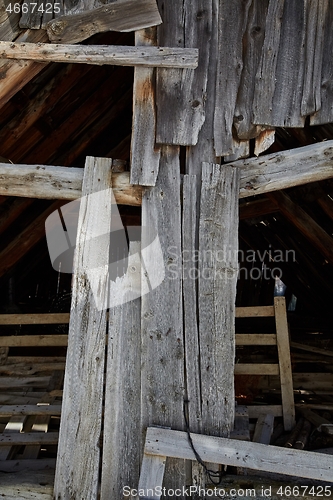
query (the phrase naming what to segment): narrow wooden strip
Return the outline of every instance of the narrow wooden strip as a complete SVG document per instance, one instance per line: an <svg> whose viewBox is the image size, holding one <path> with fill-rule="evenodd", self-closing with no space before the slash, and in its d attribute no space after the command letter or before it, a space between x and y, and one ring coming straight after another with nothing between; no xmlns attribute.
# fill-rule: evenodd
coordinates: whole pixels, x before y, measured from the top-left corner
<svg viewBox="0 0 333 500"><path fill-rule="evenodd" d="M72 298L64 390L54 494L57 499L68 500L73 497L74 491L77 498L96 498L98 487L103 390L106 325L106 312L108 292L108 273L111 218L111 170L112 160L88 157L86 162L80 207L74 264Z"/></svg>
<svg viewBox="0 0 333 500"><path fill-rule="evenodd" d="M68 335L26 335L24 336L16 336L0 337L0 346L18 347L39 346L67 346L68 342Z"/></svg>
<svg viewBox="0 0 333 500"><path fill-rule="evenodd" d="M0 451L2 446L25 445L45 444L54 445L58 444L59 433L55 432L50 432L48 433L4 433L0 434Z"/></svg>
<svg viewBox="0 0 333 500"><path fill-rule="evenodd" d="M42 404L38 405L0 405L0 416L26 415L42 415L59 416L61 413L61 405L53 405Z"/></svg>
<svg viewBox="0 0 333 500"><path fill-rule="evenodd" d="M274 308L273 306L253 306L249 307L237 307L235 313L235 317L237 318L250 317L271 317L275 315Z"/></svg>
<svg viewBox="0 0 333 500"><path fill-rule="evenodd" d="M236 337L236 345L276 345L276 334L236 334L235 339ZM236 309L236 318L237 316L237 307Z"/></svg>
<svg viewBox="0 0 333 500"><path fill-rule="evenodd" d="M32 60L38 62L51 62L78 63L104 65L139 66L169 68L190 68L195 69L198 64L198 49L191 49L160 47L138 47L122 46L100 45L93 46L85 45L68 45L3 42L0 41L0 58L7 59Z"/></svg>
<svg viewBox="0 0 333 500"><path fill-rule="evenodd" d="M199 289L199 330L202 402L202 431L214 435L229 435L234 423L234 369L235 347L235 303L238 262L238 208L239 174L238 170L228 166L214 165L203 163L199 229L199 253L201 257L198 263ZM222 258L220 254L221 248L225 249Z"/></svg>
<svg viewBox="0 0 333 500"><path fill-rule="evenodd" d="M39 471L45 469L55 469L56 463L56 459L35 459L33 460L10 460L0 461L0 472L8 472L29 471Z"/></svg>
<svg viewBox="0 0 333 500"><path fill-rule="evenodd" d="M142 464L138 489L146 492L142 498L148 500L160 500L161 495L155 492L156 487L162 488L164 472L165 471L166 457L161 457L145 454L144 453Z"/></svg>
<svg viewBox="0 0 333 500"><path fill-rule="evenodd" d="M258 419L256 425L253 437L253 442L265 444L269 446L272 435L274 426L274 415L267 413L269 414L261 414Z"/></svg>
<svg viewBox="0 0 333 500"><path fill-rule="evenodd" d="M0 377L0 389L18 388L22 387L23 388L31 387L38 388L48 387L47 386L50 380L49 376L45 377L41 377L35 376L37 377Z"/></svg>
<svg viewBox="0 0 333 500"><path fill-rule="evenodd" d="M328 350L309 345L297 343L298 342L290 342L290 346L294 348L314 353L320 354L326 356L333 357L333 351Z"/></svg>
<svg viewBox="0 0 333 500"><path fill-rule="evenodd" d="M320 455L308 451L292 450L255 443L208 436L192 434L193 445L204 461L236 466L240 465L260 471L265 471L331 482L333 466L333 457L327 456L324 461ZM195 459L192 449L188 441L188 435L184 432L154 428L149 428L147 434L145 452L152 455L182 458L193 460Z"/></svg>
<svg viewBox="0 0 333 500"><path fill-rule="evenodd" d="M257 418L262 414L271 414L275 416L273 417L282 417L282 405L249 405L248 408L249 418Z"/></svg>
<svg viewBox="0 0 333 500"><path fill-rule="evenodd" d="M136 184L148 186L154 186L156 182L159 169L160 149L155 143L156 123L155 80L155 73L153 68L135 68L134 73L133 100L132 136L131 141L131 171L130 180L131 184ZM135 42L137 46L153 46L157 44L156 29L150 28L135 33Z"/></svg>
<svg viewBox="0 0 333 500"><path fill-rule="evenodd" d="M257 364L247 364L239 363L235 365L234 374L236 375L279 375L279 364L263 364L265 363Z"/></svg>
<svg viewBox="0 0 333 500"><path fill-rule="evenodd" d="M117 31L124 32L138 30L160 24L162 21L157 7L156 0L115 0L110 5L106 4L88 9L83 1L83 12L78 11L78 5L75 4L75 11L69 15L59 16L54 20L50 21L47 26L47 31L49 38L52 42L69 43L77 43L88 38L97 33L108 31Z"/></svg>
<svg viewBox="0 0 333 500"><path fill-rule="evenodd" d="M26 325L49 324L62 324L69 323L69 313L45 313L41 314L0 314L0 325Z"/></svg>

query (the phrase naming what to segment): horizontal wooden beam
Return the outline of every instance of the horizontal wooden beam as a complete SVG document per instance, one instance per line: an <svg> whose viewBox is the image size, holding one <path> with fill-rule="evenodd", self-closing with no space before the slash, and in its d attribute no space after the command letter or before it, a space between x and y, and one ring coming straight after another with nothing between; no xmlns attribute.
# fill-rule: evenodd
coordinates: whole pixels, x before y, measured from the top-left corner
<svg viewBox="0 0 333 500"><path fill-rule="evenodd" d="M22 460L0 460L0 472L4 472L9 473L7 472L30 471L41 471L44 469L55 469L56 463L56 459L26 459ZM46 500L45 494L40 497Z"/></svg>
<svg viewBox="0 0 333 500"><path fill-rule="evenodd" d="M28 335L18 336L14 335L10 336L0 336L0 347L22 347L37 346L41 347L52 346L67 346L68 342L68 335ZM0 385L1 383L1 377L0 379Z"/></svg>
<svg viewBox="0 0 333 500"><path fill-rule="evenodd" d="M105 65L136 66L167 68L184 68L195 69L198 64L198 49L188 48L178 48L146 46L135 47L131 46L95 45L67 45L40 43L26 43L0 42L0 58L5 59L31 60L37 62L80 63L98 65Z"/></svg>
<svg viewBox="0 0 333 500"><path fill-rule="evenodd" d="M4 405L0 406L0 417L8 417L20 415L33 416L33 415L38 416L61 416L61 405L40 405Z"/></svg>
<svg viewBox="0 0 333 500"><path fill-rule="evenodd" d="M264 444L220 438L196 434L191 434L192 441L195 449L203 461L218 464L223 464L237 467L241 466L260 471L265 471L324 481L332 482L333 457L327 455L324 461L319 454L310 452L265 445ZM182 459L195 460L194 454L188 439L187 433L173 430L157 428L148 428L146 437L145 454L163 457L170 457Z"/></svg>
<svg viewBox="0 0 333 500"><path fill-rule="evenodd" d="M69 323L69 313L48 313L42 314L43 313L35 314L0 314L0 325L33 325L60 324L64 324Z"/></svg>
<svg viewBox="0 0 333 500"><path fill-rule="evenodd" d="M235 335L236 339L236 344L237 346L242 345L242 346L249 345L277 345L277 338L276 334L259 334L253 333L255 334L237 334Z"/></svg>
<svg viewBox="0 0 333 500"><path fill-rule="evenodd" d="M236 318L262 317L272 317L275 315L274 306L253 306L249 307L237 307L236 310L236 315L235 313Z"/></svg>
<svg viewBox="0 0 333 500"><path fill-rule="evenodd" d="M0 446L17 445L27 445L44 444L54 445L58 444L58 440L59 434L56 432L51 432L47 433L41 432L33 432L31 433L4 433L0 434Z"/></svg>
<svg viewBox="0 0 333 500"><path fill-rule="evenodd" d="M279 370L279 364L250 363L240 363L235 365L234 371L235 375L279 375L280 371Z"/></svg>

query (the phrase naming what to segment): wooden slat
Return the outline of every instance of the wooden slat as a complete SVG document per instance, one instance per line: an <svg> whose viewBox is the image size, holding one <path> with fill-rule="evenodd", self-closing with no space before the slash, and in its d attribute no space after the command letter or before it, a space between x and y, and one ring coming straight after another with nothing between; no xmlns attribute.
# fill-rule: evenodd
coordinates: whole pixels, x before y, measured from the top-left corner
<svg viewBox="0 0 333 500"><path fill-rule="evenodd" d="M155 493L155 488L158 487L162 488L164 474L166 461L166 457L161 457L149 455L144 454L142 464L138 489L146 492L150 490L153 494L147 493L150 497L146 496L142 497L151 500L159 500L161 496L157 493Z"/></svg>
<svg viewBox="0 0 333 500"><path fill-rule="evenodd" d="M274 415L269 413L260 415L257 421L253 437L253 442L265 444L269 446L272 435L274 426Z"/></svg>
<svg viewBox="0 0 333 500"><path fill-rule="evenodd" d="M202 409L202 431L213 435L228 436L233 426L234 418L234 368L235 346L235 302L238 265L237 257L238 253L238 208L239 172L231 167L207 164L203 164L199 230L199 255L202 256L198 263L199 286L198 293L200 298L199 305L199 329ZM223 259L218 258L221 247L228 249Z"/></svg>
<svg viewBox="0 0 333 500"><path fill-rule="evenodd" d="M293 383L294 391L301 390L309 391L313 392L314 391L319 394L322 393L332 392L333 388L333 374L325 372L327 373L293 373ZM271 389L280 389L280 382L278 378L266 376L262 376L260 380L259 388L264 390Z"/></svg>
<svg viewBox="0 0 333 500"><path fill-rule="evenodd" d="M43 445L47 444L50 445L54 445L58 444L58 440L59 436L58 432L40 433L5 433L0 434L0 451L2 446L25 445L32 445L39 444Z"/></svg>
<svg viewBox="0 0 333 500"><path fill-rule="evenodd" d="M56 463L56 459L37 459L33 460L12 460L0 461L0 472L17 472L22 470L33 471L40 471L44 469L55 469Z"/></svg>
<svg viewBox="0 0 333 500"><path fill-rule="evenodd" d="M77 43L88 38L97 33L108 31L120 31L122 32L138 30L160 24L162 21L156 4L156 0L115 0L109 5L104 5L94 8L94 3L90 10L84 5L85 12L76 13L72 15L66 15L58 17L54 20L49 22L47 27L47 31L49 38L52 42L69 43Z"/></svg>
<svg viewBox="0 0 333 500"><path fill-rule="evenodd" d="M275 417L282 417L282 405L249 405L248 408L249 418L259 418L260 415L264 413L265 414L271 414Z"/></svg>
<svg viewBox="0 0 333 500"><path fill-rule="evenodd" d="M109 234L111 224L111 159L96 159L88 157L86 162L79 216L73 279L72 299L64 389L62 417L61 421L54 494L56 498L70 499L73 491L79 498L95 498L97 494L100 450L99 443L101 429L106 327L106 310L102 308L108 295ZM95 239L96 235L107 235L103 238ZM94 275L89 271L94 270Z"/></svg>
<svg viewBox="0 0 333 500"><path fill-rule="evenodd" d="M276 334L236 334L235 339L236 337L236 345L276 345L277 342L276 338ZM237 316L237 309L239 308L236 308L236 318Z"/></svg>
<svg viewBox="0 0 333 500"><path fill-rule="evenodd" d="M42 377L37 376L35 377L0 377L0 389L21 388L26 388L30 387L39 388L47 387L50 380L50 376Z"/></svg>
<svg viewBox="0 0 333 500"><path fill-rule="evenodd" d="M142 389L142 424L144 429L151 424L184 428L183 410L184 390L184 366L183 321L181 287L182 270L181 265L181 217L179 147L164 146L161 150L161 159L159 175L155 187L147 188L143 197L142 212L142 246L146 251L145 261L149 263L151 275L161 276L164 271L159 260L158 255L147 246L153 236L158 235L163 254L165 269L165 277L160 285L142 297L141 325L142 345L142 369L141 373ZM181 487L185 480L185 471L184 464L170 460L166 466L165 487Z"/></svg>
<svg viewBox="0 0 333 500"><path fill-rule="evenodd" d="M40 314L0 314L0 325L31 325L44 324L42 325L51 324L64 324L69 323L69 313L44 313Z"/></svg>
<svg viewBox="0 0 333 500"><path fill-rule="evenodd" d="M235 375L279 375L280 371L279 370L279 364L266 364L262 363L258 364L253 364L255 363L250 364L240 363L235 365L234 371Z"/></svg>
<svg viewBox="0 0 333 500"><path fill-rule="evenodd" d="M0 337L0 346L18 347L39 346L67 346L68 342L68 335L26 335L24 336L16 336Z"/></svg>
<svg viewBox="0 0 333 500"><path fill-rule="evenodd" d="M272 200L266 199L260 199L258 200L252 201L240 204L240 211L239 216L240 220L243 220L251 218L255 218L272 213L275 213L279 211L278 207Z"/></svg>
<svg viewBox="0 0 333 500"><path fill-rule="evenodd" d="M110 305L115 297L118 303L122 299L124 303L109 309L109 336L107 362L104 421L101 491L101 500L108 500L112 498L121 498L123 485L138 484L140 472L140 465L143 443L143 437L141 427L141 321L141 302L140 297L130 301L131 296L137 297L136 293L141 291L141 281L140 242L130 242L128 268L132 270L110 284Z"/></svg>
<svg viewBox="0 0 333 500"><path fill-rule="evenodd" d="M297 343L298 342L290 342L290 346L294 348L318 354L325 356L333 357L333 351L324 349L309 345Z"/></svg>
<svg viewBox="0 0 333 500"><path fill-rule="evenodd" d="M149 186L154 186L158 175L160 155L160 148L155 143L156 121L155 82L155 71L151 68L135 68L134 73L133 100L132 135L131 142L131 169L130 180L131 184L136 184ZM156 39L156 29L152 28L136 32L135 37L135 42L137 46L153 46L157 44Z"/></svg>
<svg viewBox="0 0 333 500"><path fill-rule="evenodd" d="M295 426L295 412L293 388L291 362L290 354L289 335L286 311L286 302L284 297L275 297L274 300L275 318L277 341L279 364L281 387L282 406L283 410L283 418L285 430L289 431Z"/></svg>
<svg viewBox="0 0 333 500"><path fill-rule="evenodd" d="M333 457L327 456L324 461L319 454L306 451L292 450L250 442L233 440L202 435L192 434L193 445L204 461L224 464L233 466L246 465L246 467L260 471L265 471L331 482L333 465ZM195 460L195 458L186 433L172 430L153 428L148 428L145 449L146 454Z"/></svg>
<svg viewBox="0 0 333 500"><path fill-rule="evenodd" d="M79 63L101 65L142 66L151 67L172 68L176 67L181 68L187 68L196 69L198 62L198 49L192 49L175 48L163 47L138 47L103 45L60 45L56 44L0 42L0 57L4 59L8 59L31 60L37 62L46 62Z"/></svg>
<svg viewBox="0 0 333 500"><path fill-rule="evenodd" d="M249 307L237 307L235 311L235 317L237 318L250 317L271 317L275 315L274 308L273 306L253 306Z"/></svg>
<svg viewBox="0 0 333 500"><path fill-rule="evenodd" d="M0 405L0 417L6 416L21 415L41 415L59 416L61 413L61 405L38 404L34 405Z"/></svg>
<svg viewBox="0 0 333 500"><path fill-rule="evenodd" d="M220 0L219 23L218 58L216 88L216 98L214 118L214 143L216 156L227 156L235 153L232 131L237 94L240 81L243 64L242 58L243 52L243 46L242 42L247 22L248 11L251 4L249 0L237 0L233 2L226 0ZM232 56L227 48L232 46Z"/></svg>

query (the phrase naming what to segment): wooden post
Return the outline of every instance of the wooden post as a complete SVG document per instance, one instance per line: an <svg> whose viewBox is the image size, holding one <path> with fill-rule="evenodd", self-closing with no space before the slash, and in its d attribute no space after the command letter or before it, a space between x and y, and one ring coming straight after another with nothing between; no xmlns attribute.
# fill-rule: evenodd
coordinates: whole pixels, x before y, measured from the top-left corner
<svg viewBox="0 0 333 500"><path fill-rule="evenodd" d="M62 411L54 492L54 496L56 500L90 499L97 498L100 452L100 446L106 331L106 309L98 310L97 306L106 303L108 287L108 271L111 216L111 168L112 160L87 157L82 191L74 265L72 299L68 339L68 346ZM93 296L92 289L98 289L98 296ZM94 275L89 273L94 268Z"/></svg>

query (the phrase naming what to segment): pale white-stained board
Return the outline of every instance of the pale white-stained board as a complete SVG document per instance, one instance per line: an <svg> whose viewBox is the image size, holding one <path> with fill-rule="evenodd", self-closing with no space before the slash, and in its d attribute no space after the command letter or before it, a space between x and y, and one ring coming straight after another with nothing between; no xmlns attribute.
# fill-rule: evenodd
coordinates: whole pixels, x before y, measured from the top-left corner
<svg viewBox="0 0 333 500"><path fill-rule="evenodd" d="M212 435L229 436L234 420L234 401L235 309L236 287L238 268L238 211L239 171L231 167L203 163L203 169L199 229L199 252L200 258L198 264L199 286L199 331L202 399L202 431Z"/></svg>
<svg viewBox="0 0 333 500"><path fill-rule="evenodd" d="M125 275L118 278L110 283L110 300L107 367L105 397L101 487L101 500L108 500L112 498L122 498L122 488L126 485L137 485L139 478L143 438L141 428L141 345L140 324L141 302L140 298L133 299L134 293L141 290L141 277L140 242L131 242L129 250L128 269ZM112 299L123 300L123 304L112 307Z"/></svg>
<svg viewBox="0 0 333 500"><path fill-rule="evenodd" d="M155 93L156 73L153 68L134 68L133 105L132 133L131 144L131 169L130 180L131 184L136 184L150 186L154 186L158 175L160 156L160 147L156 145L155 141L156 123L156 102ZM151 28L135 32L135 42L136 46L156 45L156 28Z"/></svg>
<svg viewBox="0 0 333 500"><path fill-rule="evenodd" d="M274 426L274 414L266 413L268 414L261 414L258 418L255 429L253 437L253 442L261 443L269 446L272 435Z"/></svg>
<svg viewBox="0 0 333 500"><path fill-rule="evenodd" d="M162 488L165 468L167 458L158 456L148 455L144 454L140 474L140 478L138 486L138 490L142 489L141 490L145 492L149 492L149 496L146 495L141 498L151 500L159 500L162 496L156 493L157 487ZM152 495L149 491L152 491Z"/></svg>
<svg viewBox="0 0 333 500"><path fill-rule="evenodd" d="M144 429L151 425L169 426L180 429L184 429L183 402L185 394L184 367L183 320L181 286L182 275L181 258L181 214L179 148L170 146L161 147L161 161L156 187L146 188L142 202L142 248L145 252L146 271L142 270L142 277L148 274L150 281L152 277L161 277L162 283L147 294L142 296L141 325L142 347L142 368L141 372L142 392L142 425ZM165 487L181 487L185 479L184 463L169 460L166 466ZM149 243L158 235L162 251L162 259Z"/></svg>
<svg viewBox="0 0 333 500"><path fill-rule="evenodd" d="M80 208L74 265L71 311L69 329L65 379L57 461L54 495L57 500L76 498L96 498L98 485L104 370L106 326L106 310L103 308L107 302L111 211L111 168L112 160L88 157L86 161ZM94 288L95 296L91 293Z"/></svg>

